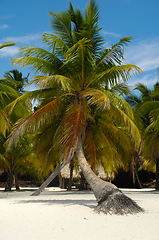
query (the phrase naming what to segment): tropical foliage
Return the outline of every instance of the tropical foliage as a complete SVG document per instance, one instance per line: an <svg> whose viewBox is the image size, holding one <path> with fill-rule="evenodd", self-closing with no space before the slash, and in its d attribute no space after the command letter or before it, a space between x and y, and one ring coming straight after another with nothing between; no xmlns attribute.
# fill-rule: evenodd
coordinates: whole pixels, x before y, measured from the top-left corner
<svg viewBox="0 0 159 240"><path fill-rule="evenodd" d="M8 105L9 111L13 110L15 105L28 99L37 99L41 105L37 110L18 125L12 134L8 148L10 149L15 143L15 147L19 139L26 134L34 132L39 132L40 141L48 136L52 139L48 155L58 156L63 163L68 163L77 152L78 162L97 199L98 203L106 202L105 194L113 194L118 192L116 201L121 204L121 208L115 204L113 206L115 213L125 213L142 211L141 209L129 199L120 192L115 186L99 180L91 170L85 159L82 148L82 141L85 155L93 168L97 162L101 162L105 167L112 163L117 164L124 157L128 159L132 151L131 142L137 150L141 143L141 136L139 131L134 122L134 116L131 107L120 95L128 91L123 83L131 78L132 73L137 74L142 71L136 66L131 64L123 65L123 59L124 49L133 37L123 38L109 49L104 47L104 40L100 33L101 29L98 24L99 16L99 11L95 1L90 1L83 16L79 9L74 10L71 3L68 10L63 12L54 14L50 11L53 34L43 34L42 39L47 48L45 49L34 47L24 47L20 49L21 57L12 59L13 63L21 67L30 66L37 74L32 82L36 83L40 89L24 94ZM102 211L107 212L112 211L102 204ZM120 199L126 198L126 205Z"/></svg>

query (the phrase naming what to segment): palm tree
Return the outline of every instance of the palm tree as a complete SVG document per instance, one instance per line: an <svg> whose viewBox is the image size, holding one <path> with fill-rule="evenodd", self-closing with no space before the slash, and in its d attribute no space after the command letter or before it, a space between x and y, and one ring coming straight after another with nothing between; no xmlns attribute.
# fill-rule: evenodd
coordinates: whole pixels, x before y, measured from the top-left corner
<svg viewBox="0 0 159 240"><path fill-rule="evenodd" d="M138 109L138 111L141 117L143 117L145 125L144 136L144 143L143 154L146 159L152 159L155 161L156 165L156 188L158 191L159 187L159 129L158 125L159 111L159 83L156 83L153 89L148 91L151 92L145 102L144 100Z"/></svg>
<svg viewBox="0 0 159 240"><path fill-rule="evenodd" d="M9 83L13 85L13 88L16 88L19 93L24 93L24 88L25 86L28 82L28 78L29 74L28 73L27 77L22 77L22 73L15 69L13 70L12 70L8 72L5 73L4 77L8 82L9 80Z"/></svg>
<svg viewBox="0 0 159 240"><path fill-rule="evenodd" d="M40 87L40 89L26 94L15 101L14 104L28 98L36 98L40 101L47 99L46 104L31 115L18 126L13 133L10 142L9 147L18 141L19 137L26 133L34 131L40 131L41 127L49 125L53 135L52 146L49 151L49 155L58 152L61 160L59 167L50 176L34 195L39 194L43 188L47 185L72 158L76 156L81 169L87 181L90 185L98 202L97 211L107 213L124 214L143 211L136 203L126 196L114 185L99 179L91 169L86 160L84 151L89 158L89 148L86 144L87 139L96 142L93 147L94 153L94 159L100 159L104 163L107 159L117 161L121 157L117 150L124 146L122 139L124 132L128 131L137 149L140 146L141 138L139 131L134 123L134 119L131 107L127 103L124 99L115 93L117 89L122 89L121 80L126 81L131 77L131 72L140 73L141 71L137 66L130 64L122 65L124 47L130 42L131 38L123 38L109 49L104 48L104 40L99 33L100 29L98 25L99 13L98 8L94 1L90 1L83 17L79 9L74 11L71 3L68 11L54 14L50 12L52 19L51 24L56 34L43 34L43 42L46 43L50 51L35 47L27 47L21 48L22 57L19 57L12 60L15 64L22 66L30 66L40 74L35 76L34 80Z"/></svg>
<svg viewBox="0 0 159 240"><path fill-rule="evenodd" d="M31 114L30 107L32 106L28 100L24 103L19 102L12 112L7 111L7 105L21 95L19 92L12 87L12 83L10 87L9 85L9 81L5 81L5 79L0 79L0 139L1 137L0 146L1 149L0 154L0 169L1 169L5 170L8 174L8 178L7 183L6 190L11 190L13 183L14 176L16 176L17 161L20 161L19 159L21 154L20 150L22 150L22 148L15 147L13 150L13 148L9 151L8 152L5 146L7 143L9 136L12 132L14 123L21 118L24 118ZM18 189L18 185L16 185L17 190ZM21 163L20 162L17 164L21 165ZM18 146L20 146L19 143Z"/></svg>
<svg viewBox="0 0 159 240"><path fill-rule="evenodd" d="M5 171L6 173L7 171L7 180L5 188L5 191L11 191L12 187L15 186L17 191L18 189L19 191L19 184L17 175L22 173L23 169L27 167L28 169L28 174L30 169L35 168L33 169L37 169L39 168L35 167L35 163L36 161L36 165L38 161L36 156L32 151L32 145L30 141L30 137L26 136L21 139L17 145L13 146L12 147L8 152L7 147L9 139L10 138L5 138L1 133L1 137L0 135L2 146L1 144L0 163L0 169Z"/></svg>

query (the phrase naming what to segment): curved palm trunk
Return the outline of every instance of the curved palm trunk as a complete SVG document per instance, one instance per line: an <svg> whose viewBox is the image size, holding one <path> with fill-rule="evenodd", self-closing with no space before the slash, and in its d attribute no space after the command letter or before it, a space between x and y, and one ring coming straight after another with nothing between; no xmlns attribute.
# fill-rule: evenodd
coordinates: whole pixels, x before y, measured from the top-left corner
<svg viewBox="0 0 159 240"><path fill-rule="evenodd" d="M92 171L87 162L83 152L82 145L81 141L80 140L76 153L78 162L86 180L90 185L97 200L98 204L98 205L95 210L99 213L100 212L102 212L106 214L118 214L122 215L123 214L143 212L144 210L140 207L131 199L123 194L121 190L116 187L116 186L109 182L104 181L97 177L93 171Z"/></svg>

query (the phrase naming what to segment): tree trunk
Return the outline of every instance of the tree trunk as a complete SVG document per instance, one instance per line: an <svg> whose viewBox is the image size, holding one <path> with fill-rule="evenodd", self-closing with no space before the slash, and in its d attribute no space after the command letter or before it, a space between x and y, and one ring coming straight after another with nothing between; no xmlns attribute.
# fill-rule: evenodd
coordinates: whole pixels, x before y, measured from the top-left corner
<svg viewBox="0 0 159 240"><path fill-rule="evenodd" d="M132 174L133 181L133 185L135 186L136 180L136 178L139 185L140 189L142 189L142 186L138 175L137 168L137 162L138 156L132 156L131 160L130 169L130 170Z"/></svg>
<svg viewBox="0 0 159 240"><path fill-rule="evenodd" d="M14 175L15 179L15 187L18 192L19 189L20 191L18 178L17 175L16 171Z"/></svg>
<svg viewBox="0 0 159 240"><path fill-rule="evenodd" d="M113 184L102 180L98 177L95 174L91 169L85 158L83 150L81 141L79 141L79 144L76 153L78 162L86 180L89 183L92 190L97 200L98 204L96 208L95 209L98 213L102 212L106 214L117 214L121 215L130 213L131 214L145 211L140 207L131 199L122 193L123 192L119 189Z"/></svg>
<svg viewBox="0 0 159 240"><path fill-rule="evenodd" d="M74 156L70 156L67 160L68 161L63 161L55 171L51 174L39 188L32 194L30 195L32 196L36 196L40 195L40 194L49 184L59 173L66 164L70 162L73 157Z"/></svg>
<svg viewBox="0 0 159 240"><path fill-rule="evenodd" d="M73 172L74 166L74 162L73 158L70 162L70 176L67 190L69 190L67 191L71 190L71 188L73 180Z"/></svg>
<svg viewBox="0 0 159 240"><path fill-rule="evenodd" d="M84 190L85 189L84 185L85 179L83 173L82 172L80 173L81 177L79 186L79 190ZM86 188L86 190L87 190L87 189Z"/></svg>
<svg viewBox="0 0 159 240"><path fill-rule="evenodd" d="M159 158L156 158L156 190L159 190Z"/></svg>
<svg viewBox="0 0 159 240"><path fill-rule="evenodd" d="M7 182L5 187L5 191L11 191L11 188L12 190L14 180L12 172L8 172L7 175Z"/></svg>

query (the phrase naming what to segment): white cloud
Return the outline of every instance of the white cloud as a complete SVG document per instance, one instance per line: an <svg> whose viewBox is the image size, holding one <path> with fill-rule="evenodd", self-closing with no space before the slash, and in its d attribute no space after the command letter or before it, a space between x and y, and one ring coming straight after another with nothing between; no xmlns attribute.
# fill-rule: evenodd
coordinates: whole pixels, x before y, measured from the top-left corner
<svg viewBox="0 0 159 240"><path fill-rule="evenodd" d="M4 39L3 38L3 42L9 41L10 42L20 43L22 44L26 43L24 44L29 44L34 41L40 40L41 36L41 34L37 34L33 35L20 36L16 37L8 37Z"/></svg>
<svg viewBox="0 0 159 240"><path fill-rule="evenodd" d="M156 39L152 39L141 41L134 45L132 45L125 50L125 54L124 56L126 60L127 63L131 63L136 65L141 68L144 72L156 69L159 67L159 38L154 38Z"/></svg>
<svg viewBox="0 0 159 240"><path fill-rule="evenodd" d="M18 54L18 49L20 48L13 46L15 47L7 47L0 50L0 58L5 57L12 57Z"/></svg>
<svg viewBox="0 0 159 240"><path fill-rule="evenodd" d="M0 16L0 20L1 19L5 20L13 17L14 16L8 15L4 16Z"/></svg>
<svg viewBox="0 0 159 240"><path fill-rule="evenodd" d="M4 24L2 25L0 25L0 29L3 29L8 28L8 25Z"/></svg>
<svg viewBox="0 0 159 240"><path fill-rule="evenodd" d="M0 40L0 45L5 42L13 42L18 44L15 46L2 48L0 51L0 58L5 57L13 57L17 55L18 53L18 51L19 47L24 46L26 46L33 45L35 41L36 43L40 40L41 36L40 34L36 34L34 35L30 35L15 37L8 37Z"/></svg>
<svg viewBox="0 0 159 240"><path fill-rule="evenodd" d="M110 32L109 32L102 30L103 34L106 35L110 35L116 37L120 37L121 35L121 34Z"/></svg>
<svg viewBox="0 0 159 240"><path fill-rule="evenodd" d="M137 76L139 77L133 78L127 83L133 88L139 83L146 85L148 88L152 88L159 80L156 73L150 73L152 74L141 75Z"/></svg>

